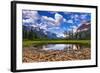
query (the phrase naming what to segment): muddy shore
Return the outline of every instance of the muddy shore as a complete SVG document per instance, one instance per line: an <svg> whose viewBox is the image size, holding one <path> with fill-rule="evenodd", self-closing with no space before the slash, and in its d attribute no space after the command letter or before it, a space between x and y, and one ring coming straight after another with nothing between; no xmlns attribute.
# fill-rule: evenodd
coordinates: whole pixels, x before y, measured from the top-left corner
<svg viewBox="0 0 100 73"><path fill-rule="evenodd" d="M25 47L23 48L22 61L24 63L28 63L37 62L41 62L56 61L61 61L76 60L84 60L91 59L91 49L90 48L86 48L79 50L81 49L77 50L45 50L39 49L32 47Z"/></svg>

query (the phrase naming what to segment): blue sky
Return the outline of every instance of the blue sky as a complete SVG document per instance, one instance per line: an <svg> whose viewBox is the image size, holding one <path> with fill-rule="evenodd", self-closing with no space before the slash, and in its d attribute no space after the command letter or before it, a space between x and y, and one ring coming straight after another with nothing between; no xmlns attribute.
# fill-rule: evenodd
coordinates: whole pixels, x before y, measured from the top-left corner
<svg viewBox="0 0 100 73"><path fill-rule="evenodd" d="M23 25L25 24L35 27L39 27L39 28L44 30L47 31L57 34L58 38L59 37L63 36L64 38L64 32L67 31L71 31L69 30L74 29L74 31L83 23L89 21L91 21L91 15L90 13L76 12L61 12L47 11L40 11L26 10L22 10L22 14L23 18L22 16Z"/></svg>

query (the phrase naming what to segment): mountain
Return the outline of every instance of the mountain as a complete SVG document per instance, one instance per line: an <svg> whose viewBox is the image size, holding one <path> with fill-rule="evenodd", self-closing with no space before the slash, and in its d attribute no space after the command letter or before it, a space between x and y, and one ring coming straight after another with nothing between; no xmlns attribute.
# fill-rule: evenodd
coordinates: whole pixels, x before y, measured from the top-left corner
<svg viewBox="0 0 100 73"><path fill-rule="evenodd" d="M37 37L42 39L42 38L55 39L57 38L56 34L54 33L49 32L51 31L47 31L43 29L38 28L40 27L35 26L31 25L33 26L30 26L26 24L27 25L23 25L23 30L26 31L32 31L33 36L35 34Z"/></svg>
<svg viewBox="0 0 100 73"><path fill-rule="evenodd" d="M84 23L80 26L77 28L77 32L87 31L91 26L90 22L86 22Z"/></svg>
<svg viewBox="0 0 100 73"><path fill-rule="evenodd" d="M47 31L47 34L46 34L49 39L56 39L57 37L55 33L50 33L52 32Z"/></svg>
<svg viewBox="0 0 100 73"><path fill-rule="evenodd" d="M75 35L77 39L89 39L87 40L91 39L91 23L90 22L86 22L84 23L80 26L78 27Z"/></svg>

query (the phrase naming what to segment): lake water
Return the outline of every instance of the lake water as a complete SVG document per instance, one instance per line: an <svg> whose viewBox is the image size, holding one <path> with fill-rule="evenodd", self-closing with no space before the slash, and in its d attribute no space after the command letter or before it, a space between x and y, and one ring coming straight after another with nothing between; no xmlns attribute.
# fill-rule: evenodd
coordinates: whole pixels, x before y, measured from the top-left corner
<svg viewBox="0 0 100 73"><path fill-rule="evenodd" d="M74 44L45 44L43 45L38 45L37 48L40 48L44 50L77 50L85 48L90 48L90 47L86 45ZM36 47L36 46L35 45L35 47Z"/></svg>

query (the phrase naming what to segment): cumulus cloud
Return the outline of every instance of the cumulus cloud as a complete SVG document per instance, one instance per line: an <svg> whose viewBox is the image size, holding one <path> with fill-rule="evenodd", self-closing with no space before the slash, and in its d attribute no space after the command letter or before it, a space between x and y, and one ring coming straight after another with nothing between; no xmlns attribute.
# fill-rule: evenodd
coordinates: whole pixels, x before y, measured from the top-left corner
<svg viewBox="0 0 100 73"><path fill-rule="evenodd" d="M23 19L23 23L29 23L34 22L33 19Z"/></svg>
<svg viewBox="0 0 100 73"><path fill-rule="evenodd" d="M73 29L76 29L78 27L76 26L72 26Z"/></svg>
<svg viewBox="0 0 100 73"><path fill-rule="evenodd" d="M72 19L67 20L60 14L56 12L53 13L55 13L54 18L46 16L40 16L37 11L23 10L23 23L28 23L37 24L37 20L40 19L41 20L39 24L38 22L39 27L43 28L41 27L46 25L51 26L52 26L52 25L56 27L60 25L62 22L71 23L72 25L73 21ZM76 18L79 16L77 15L73 16ZM68 14L67 12L66 14ZM41 24L41 25L40 26L40 24Z"/></svg>
<svg viewBox="0 0 100 73"><path fill-rule="evenodd" d="M80 18L83 20L86 19L87 15L86 14L82 14L81 16L80 14Z"/></svg>
<svg viewBox="0 0 100 73"><path fill-rule="evenodd" d="M49 24L50 26L50 24L55 26L59 26L62 22L66 22L67 21L61 14L57 13L56 12L54 18L46 16L42 16L41 19L45 24Z"/></svg>
<svg viewBox="0 0 100 73"><path fill-rule="evenodd" d="M43 25L45 26L41 26L40 29L44 29L47 30L47 25Z"/></svg>
<svg viewBox="0 0 100 73"><path fill-rule="evenodd" d="M58 20L63 18L63 16L61 14L57 13L55 15L55 19Z"/></svg>
<svg viewBox="0 0 100 73"><path fill-rule="evenodd" d="M30 25L30 26L34 27L38 27L35 25Z"/></svg>
<svg viewBox="0 0 100 73"><path fill-rule="evenodd" d="M67 36L62 33L59 34L57 34L57 37L65 37Z"/></svg>
<svg viewBox="0 0 100 73"><path fill-rule="evenodd" d="M33 24L39 19L39 15L37 11L34 11L24 10L22 11L23 17L23 23L33 23Z"/></svg>
<svg viewBox="0 0 100 73"><path fill-rule="evenodd" d="M72 25L73 21L74 20L69 19L71 20L67 20L67 23L71 23Z"/></svg>
<svg viewBox="0 0 100 73"><path fill-rule="evenodd" d="M73 29L74 33L79 25L80 25L83 20L87 18L87 15L85 14L80 14L82 15L78 14L70 13L68 12L64 13L64 15L63 15L58 12L50 12L49 15L50 13L54 15L54 17L52 17L48 15L43 15L41 14L39 15L38 11L24 10L22 11L23 17L23 21L22 19L23 23L30 23L28 25L32 26L33 27L39 27L40 29L44 29L45 31L49 31L57 34L58 38L59 37L63 36L64 37L63 31L68 30L69 31ZM64 17L65 13L68 17L69 18L66 18ZM77 25L78 23L77 27L75 26L77 22ZM81 22L80 21L81 19ZM69 25L66 25L67 24Z"/></svg>
<svg viewBox="0 0 100 73"><path fill-rule="evenodd" d="M68 21L64 18L63 17L63 22L67 22Z"/></svg>
<svg viewBox="0 0 100 73"><path fill-rule="evenodd" d="M69 31L72 31L73 29L73 33L75 33L78 27L74 25L73 26L69 26L71 27L67 30Z"/></svg>
<svg viewBox="0 0 100 73"><path fill-rule="evenodd" d="M56 25L58 25L62 22L63 18L63 16L61 14L57 13L55 15L55 19Z"/></svg>
<svg viewBox="0 0 100 73"><path fill-rule="evenodd" d="M42 16L43 19L50 21L55 21L53 18L45 16Z"/></svg>
<svg viewBox="0 0 100 73"><path fill-rule="evenodd" d="M79 18L79 15L77 14L74 15L75 18Z"/></svg>
<svg viewBox="0 0 100 73"><path fill-rule="evenodd" d="M40 16L37 11L25 10L22 11L23 15L23 23L31 23L35 24L38 19L41 19L41 23L44 24L52 25L57 26L61 24L61 22L66 22L66 19L60 14L56 12L52 12L55 13L54 18L46 16Z"/></svg>
<svg viewBox="0 0 100 73"><path fill-rule="evenodd" d="M55 24L55 19L51 18L52 17L42 16L41 19L44 23L44 21L47 22Z"/></svg>
<svg viewBox="0 0 100 73"><path fill-rule="evenodd" d="M37 11L35 11L23 10L23 18L27 18L27 19L31 18L34 19L38 19L39 17L37 16L39 16Z"/></svg>
<svg viewBox="0 0 100 73"><path fill-rule="evenodd" d="M58 30L61 28L59 27L52 27L47 29L52 30L54 30L52 29Z"/></svg>

